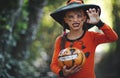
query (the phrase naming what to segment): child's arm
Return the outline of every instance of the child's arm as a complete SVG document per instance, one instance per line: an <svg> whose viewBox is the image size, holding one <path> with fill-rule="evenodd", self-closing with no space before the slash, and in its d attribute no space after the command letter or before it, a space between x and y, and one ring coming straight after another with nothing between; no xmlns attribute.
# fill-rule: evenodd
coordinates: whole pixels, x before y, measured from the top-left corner
<svg viewBox="0 0 120 78"><path fill-rule="evenodd" d="M118 38L118 36L113 29L110 28L107 24L103 23L100 19L99 13L99 9L97 10L94 8L91 9L90 7L90 9L86 11L89 17L89 19L87 19L87 23L95 25L101 30L104 32L102 33L96 33L92 35L95 35L91 37L95 37L93 39L96 44L97 45L101 43L112 42L117 40Z"/></svg>
<svg viewBox="0 0 120 78"><path fill-rule="evenodd" d="M106 24L104 24L98 28L101 30L102 30L103 33L97 33L93 34L94 36L94 38L93 39L96 45L103 43L113 42L117 40L118 38L118 36L116 32L111 28L109 28L111 27Z"/></svg>
<svg viewBox="0 0 120 78"><path fill-rule="evenodd" d="M59 73L61 69L58 65L58 55L60 51L60 44L61 38L59 36L56 40L54 48L54 51L51 64L50 65L51 70L57 75L59 75Z"/></svg>

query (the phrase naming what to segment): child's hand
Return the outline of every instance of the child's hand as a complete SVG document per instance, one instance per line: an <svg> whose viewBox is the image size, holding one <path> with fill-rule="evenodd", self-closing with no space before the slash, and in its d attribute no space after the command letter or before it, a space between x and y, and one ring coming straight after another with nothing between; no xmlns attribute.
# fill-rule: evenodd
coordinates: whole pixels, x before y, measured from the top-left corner
<svg viewBox="0 0 120 78"><path fill-rule="evenodd" d="M97 12L95 8L91 9L90 7L90 9L86 11L89 17L89 19L87 19L87 23L92 24L97 24L100 20L99 14L99 10L98 8Z"/></svg>
<svg viewBox="0 0 120 78"><path fill-rule="evenodd" d="M67 69L65 65L63 68L63 75L66 77L70 76L70 75L75 73L81 70L81 67L79 66L74 65L74 66L69 69Z"/></svg>

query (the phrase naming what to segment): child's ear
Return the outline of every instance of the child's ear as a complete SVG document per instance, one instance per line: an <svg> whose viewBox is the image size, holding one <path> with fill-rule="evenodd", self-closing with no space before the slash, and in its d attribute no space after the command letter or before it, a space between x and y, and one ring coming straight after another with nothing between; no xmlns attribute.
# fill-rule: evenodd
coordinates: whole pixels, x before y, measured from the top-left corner
<svg viewBox="0 0 120 78"><path fill-rule="evenodd" d="M84 16L84 22L86 22L87 18L88 20L87 16Z"/></svg>
<svg viewBox="0 0 120 78"><path fill-rule="evenodd" d="M65 17L63 18L65 23L67 23L67 18Z"/></svg>

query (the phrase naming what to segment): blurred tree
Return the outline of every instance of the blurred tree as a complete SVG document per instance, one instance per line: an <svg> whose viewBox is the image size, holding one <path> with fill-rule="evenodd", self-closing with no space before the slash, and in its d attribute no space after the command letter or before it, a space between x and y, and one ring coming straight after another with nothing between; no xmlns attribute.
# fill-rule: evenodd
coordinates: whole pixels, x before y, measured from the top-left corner
<svg viewBox="0 0 120 78"><path fill-rule="evenodd" d="M0 78L27 78L27 76L30 77L28 76L35 78L34 73L33 73L35 70L33 66L28 62L25 60L28 58L29 48L30 45L35 38L39 23L40 20L43 13L43 8L46 4L46 1L48 0L11 0L0 0L0 64L1 62L0 69Z"/></svg>
<svg viewBox="0 0 120 78"><path fill-rule="evenodd" d="M20 13L22 2L22 0L12 0L14 1L6 0L0 0L0 63L1 61L0 70L0 77L3 78L12 78L12 76L8 73L11 68L10 63L12 60L10 60L12 56L10 53L11 51L11 46L12 48L15 44L15 41L13 37L13 28L15 25L17 19Z"/></svg>
<svg viewBox="0 0 120 78"><path fill-rule="evenodd" d="M119 42L120 44L120 39L118 39L118 41L112 45L111 46L112 49L110 49L108 53L107 52L101 61L98 65L96 71L98 77L96 78L120 78L120 74L119 76L120 72L120 59L119 61L120 53L120 46ZM120 24L120 5L119 7L120 3L120 0L114 0L116 1L113 0L112 3L112 8L113 6L112 10L113 8L112 12L113 24L114 28L118 35L119 37L120 35L120 30L119 32L120 26L119 28ZM115 50L112 50L113 48L112 47L115 47Z"/></svg>
<svg viewBox="0 0 120 78"><path fill-rule="evenodd" d="M119 7L120 3L120 0L116 0L118 1L113 1L113 12L112 10L113 16L113 20L114 18L113 22L114 28L116 31L119 37L120 37L120 32L119 27L120 29L120 5ZM119 55L115 54L119 57L120 53L119 50L120 52L120 46L119 42L120 44L120 40L119 38L116 44L117 46L116 47L116 51L118 54Z"/></svg>
<svg viewBox="0 0 120 78"><path fill-rule="evenodd" d="M0 78L37 78L46 77L50 78L50 76L52 77L50 72L49 65L50 60L49 58L51 58L52 52L51 45L52 47L56 36L61 33L58 33L61 27L57 27L58 24L54 22L51 19L49 15L52 11L63 4L63 0L20 0L0 0L0 64L1 62L0 69ZM48 60L43 60L45 57L44 58L45 53L51 56L49 56ZM37 64L35 63L38 63L43 64L42 67L36 67ZM38 57L39 59L40 57L40 61L36 62ZM48 1L48 5L46 5L47 1ZM41 62L41 58L43 61L44 62ZM44 65L44 64L48 64L46 65L48 66ZM36 47L37 45L37 49Z"/></svg>
<svg viewBox="0 0 120 78"><path fill-rule="evenodd" d="M53 74L50 69L49 66L50 66L51 58L53 53L54 43L56 38L60 33L61 35L62 29L63 28L50 17L50 13L54 11L57 8L63 5L64 4L63 2L65 1L61 0L53 0L55 1L49 0L48 3L49 4L45 6L44 9L43 17L41 22L40 23L40 27L38 32L36 36L36 40L34 40L32 46L31 44L31 49L30 58L35 58L31 60L39 59L43 60L42 61L37 69L41 72L41 77L48 77L46 76L50 73L48 72L52 73L51 75ZM33 57L36 56L40 58ZM53 78L53 76L51 77Z"/></svg>

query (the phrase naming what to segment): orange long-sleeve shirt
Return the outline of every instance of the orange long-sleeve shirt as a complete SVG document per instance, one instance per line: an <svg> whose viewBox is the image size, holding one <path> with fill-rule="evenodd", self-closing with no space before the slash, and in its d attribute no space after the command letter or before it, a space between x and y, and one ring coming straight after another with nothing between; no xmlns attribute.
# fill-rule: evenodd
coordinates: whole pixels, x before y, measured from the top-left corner
<svg viewBox="0 0 120 78"><path fill-rule="evenodd" d="M69 78L95 78L94 65L94 60L95 50L98 44L110 42L116 41L118 38L117 34L107 25L105 23L100 29L104 32L102 33L94 32L90 31L86 31L81 39L74 42L73 47L75 47L81 49L81 41L82 41L86 48L82 50L84 51L84 53L88 52L90 53L88 58L86 60L85 64L82 69L83 70L81 70L78 72L70 76ZM59 72L61 69L58 65L58 55L60 51L60 45L62 36L59 36L56 40L55 44L54 51L51 64L50 66L52 71L58 75L59 77ZM71 42L68 40L67 39L65 46L65 47L69 47Z"/></svg>

